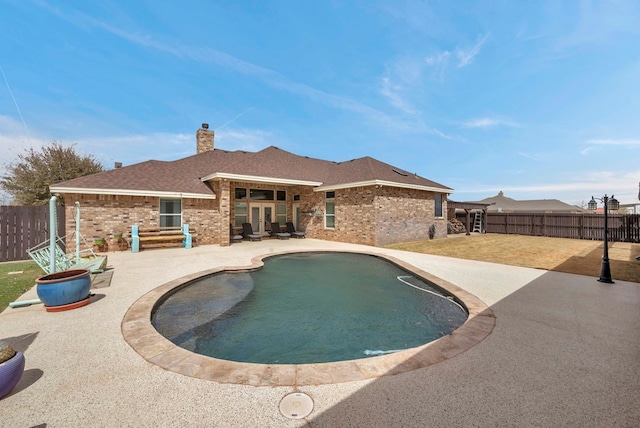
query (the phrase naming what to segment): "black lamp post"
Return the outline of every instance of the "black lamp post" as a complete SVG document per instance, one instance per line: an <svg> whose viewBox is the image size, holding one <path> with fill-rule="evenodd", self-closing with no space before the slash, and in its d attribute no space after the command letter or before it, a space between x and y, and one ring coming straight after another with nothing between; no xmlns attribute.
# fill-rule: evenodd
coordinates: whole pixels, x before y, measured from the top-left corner
<svg viewBox="0 0 640 428"><path fill-rule="evenodd" d="M613 195L610 199L606 194L601 198L596 199L592 196L591 200L588 204L588 209L592 210L596 210L597 206L597 200L603 202L604 206L604 252L602 260L601 273L598 281L606 283L615 283L612 279L608 254L608 209L617 210L619 209L619 201L615 199Z"/></svg>

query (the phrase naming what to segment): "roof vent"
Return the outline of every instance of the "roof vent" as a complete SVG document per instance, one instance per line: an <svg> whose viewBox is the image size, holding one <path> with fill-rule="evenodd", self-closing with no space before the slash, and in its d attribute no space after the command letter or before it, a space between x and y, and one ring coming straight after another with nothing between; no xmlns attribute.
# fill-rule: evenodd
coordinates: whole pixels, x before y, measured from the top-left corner
<svg viewBox="0 0 640 428"><path fill-rule="evenodd" d="M122 168L122 162L115 162L114 164L114 168L117 169Z"/></svg>

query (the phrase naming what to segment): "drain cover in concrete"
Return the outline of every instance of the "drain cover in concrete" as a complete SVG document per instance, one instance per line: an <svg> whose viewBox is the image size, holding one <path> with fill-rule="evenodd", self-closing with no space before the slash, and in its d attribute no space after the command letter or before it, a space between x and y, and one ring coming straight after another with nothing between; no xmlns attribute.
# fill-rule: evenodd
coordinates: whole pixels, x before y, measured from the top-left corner
<svg viewBox="0 0 640 428"><path fill-rule="evenodd" d="M285 396L281 401L279 407L281 413L286 417L292 419L302 419L309 415L313 409L313 400L307 395L303 393L292 393Z"/></svg>

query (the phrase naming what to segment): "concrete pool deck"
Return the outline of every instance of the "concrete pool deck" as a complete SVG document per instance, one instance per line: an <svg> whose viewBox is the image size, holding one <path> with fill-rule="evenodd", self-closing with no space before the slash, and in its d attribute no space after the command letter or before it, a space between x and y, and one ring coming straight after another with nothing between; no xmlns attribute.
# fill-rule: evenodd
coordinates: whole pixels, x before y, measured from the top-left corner
<svg viewBox="0 0 640 428"><path fill-rule="evenodd" d="M0 314L0 338L26 354L26 373L14 390L0 401L1 424L16 427L126 426L311 427L412 426L640 426L640 284L620 281L605 285L590 277L308 239L270 240L242 243L230 247L202 246L191 249L148 250L135 254L127 252L108 253L113 275L109 287L95 289L90 305L70 311L49 314L40 304L24 308L8 308ZM255 386L221 383L187 376L163 369L146 361L123 339L122 322L129 308L146 293L177 278L222 266L249 266L253 257L297 249L312 250L358 250L389 255L454 284L481 299L495 314L496 324L493 332L478 344L449 359L404 373L364 380L313 386ZM279 402L290 392L303 392L313 399L314 409L306 419L287 420L279 411ZM19 299L36 298L34 288Z"/></svg>

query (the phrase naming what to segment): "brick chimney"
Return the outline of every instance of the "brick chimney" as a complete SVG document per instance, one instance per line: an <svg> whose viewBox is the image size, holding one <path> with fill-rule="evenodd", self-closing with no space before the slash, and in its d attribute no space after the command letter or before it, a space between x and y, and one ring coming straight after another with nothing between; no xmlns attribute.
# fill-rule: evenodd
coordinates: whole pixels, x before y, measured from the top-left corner
<svg viewBox="0 0 640 428"><path fill-rule="evenodd" d="M196 136L197 154L205 152L214 150L214 131L208 129L209 125L206 123L202 123L202 127L196 131Z"/></svg>

